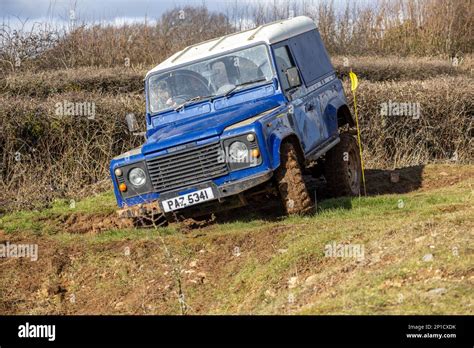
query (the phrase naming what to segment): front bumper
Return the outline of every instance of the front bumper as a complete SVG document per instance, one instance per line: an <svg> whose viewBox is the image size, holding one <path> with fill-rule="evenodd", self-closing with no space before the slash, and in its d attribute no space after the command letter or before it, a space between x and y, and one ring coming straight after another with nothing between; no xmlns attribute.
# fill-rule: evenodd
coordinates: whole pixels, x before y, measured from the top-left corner
<svg viewBox="0 0 474 348"><path fill-rule="evenodd" d="M179 195L206 188L211 187L213 191L215 199L221 202L224 198L242 193L267 181L272 177L273 173L270 169L266 171L238 180L220 185L217 185L211 181L204 182L187 188L181 188L177 190L166 192L160 195L160 198L152 202L140 204L123 208L117 211L120 218L140 217L149 214L163 213L161 202L165 200L179 196Z"/></svg>

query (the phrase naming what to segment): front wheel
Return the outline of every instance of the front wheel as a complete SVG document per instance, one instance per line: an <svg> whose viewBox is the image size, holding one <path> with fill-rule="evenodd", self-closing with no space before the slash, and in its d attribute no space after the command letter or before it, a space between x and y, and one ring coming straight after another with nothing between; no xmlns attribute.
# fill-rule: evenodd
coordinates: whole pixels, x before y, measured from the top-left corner
<svg viewBox="0 0 474 348"><path fill-rule="evenodd" d="M353 136L348 133L342 133L340 136L340 142L326 154L324 166L324 175L327 182L327 188L331 197L346 196L354 196L360 194L360 184L362 175L361 162L357 141Z"/></svg>
<svg viewBox="0 0 474 348"><path fill-rule="evenodd" d="M275 172L275 177L282 202L286 213L290 215L295 214L302 214L310 212L312 208L312 202L305 183L301 166L298 160L297 150L291 142L286 142L281 145L280 165Z"/></svg>

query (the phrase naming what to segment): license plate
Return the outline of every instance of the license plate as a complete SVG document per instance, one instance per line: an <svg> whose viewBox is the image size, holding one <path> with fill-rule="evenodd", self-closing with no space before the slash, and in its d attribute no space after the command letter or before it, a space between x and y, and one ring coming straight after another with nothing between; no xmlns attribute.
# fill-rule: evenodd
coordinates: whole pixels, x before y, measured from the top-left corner
<svg viewBox="0 0 474 348"><path fill-rule="evenodd" d="M183 208L210 200L214 198L214 194L213 193L212 188L208 188L200 190L194 192L178 196L177 197L165 200L162 201L162 205L165 212L168 212Z"/></svg>

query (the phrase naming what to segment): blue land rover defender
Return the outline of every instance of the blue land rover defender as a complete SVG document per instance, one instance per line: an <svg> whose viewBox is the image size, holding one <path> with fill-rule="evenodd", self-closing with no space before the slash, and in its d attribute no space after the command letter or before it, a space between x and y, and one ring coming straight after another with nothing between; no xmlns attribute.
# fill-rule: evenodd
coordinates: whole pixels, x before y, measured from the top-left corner
<svg viewBox="0 0 474 348"><path fill-rule="evenodd" d="M111 161L110 171L121 217L137 217L174 216L178 213L207 214L248 204L259 192L272 192L288 215L309 212L314 204L305 183L304 174L313 173L324 178L329 192L334 196L359 194L361 173L360 158L357 143L350 130L354 125L341 82L337 77L315 24L309 17L297 17L214 39L188 47L172 56L147 73L145 80L146 102L146 142L140 147L118 156Z"/></svg>

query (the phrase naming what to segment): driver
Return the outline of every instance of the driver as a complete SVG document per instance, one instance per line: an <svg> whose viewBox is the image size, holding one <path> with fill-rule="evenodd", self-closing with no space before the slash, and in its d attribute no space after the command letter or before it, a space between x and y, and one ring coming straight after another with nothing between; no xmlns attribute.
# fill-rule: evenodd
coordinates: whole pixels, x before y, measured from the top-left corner
<svg viewBox="0 0 474 348"><path fill-rule="evenodd" d="M153 111L157 111L176 106L176 103L172 100L172 96L170 95L170 91L168 83L164 80L161 80L156 83L156 87L151 89L151 103L153 107Z"/></svg>

